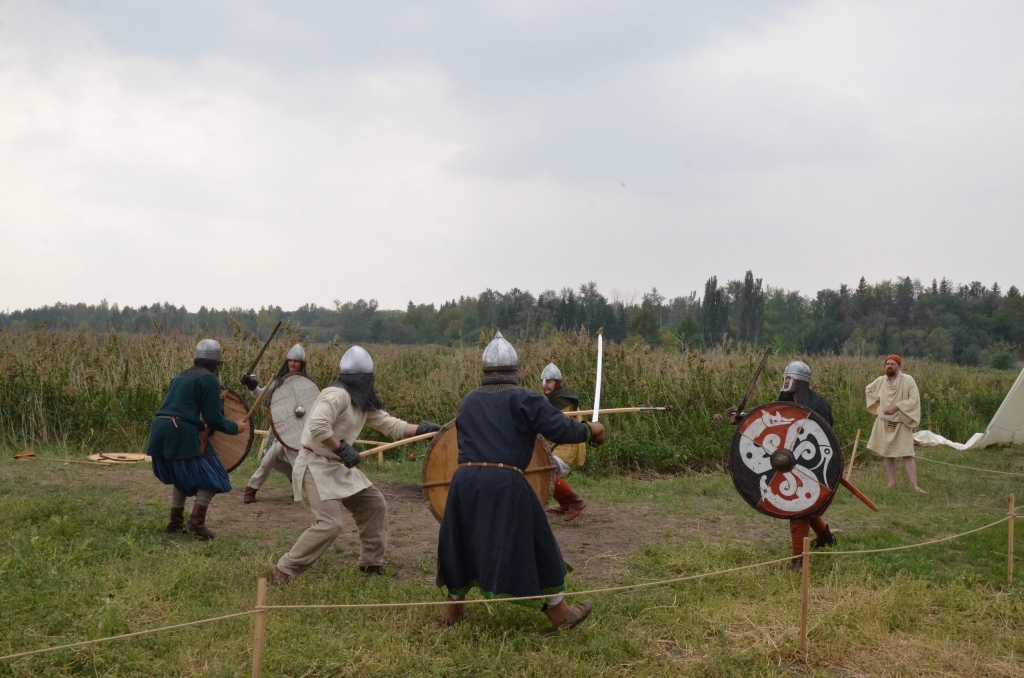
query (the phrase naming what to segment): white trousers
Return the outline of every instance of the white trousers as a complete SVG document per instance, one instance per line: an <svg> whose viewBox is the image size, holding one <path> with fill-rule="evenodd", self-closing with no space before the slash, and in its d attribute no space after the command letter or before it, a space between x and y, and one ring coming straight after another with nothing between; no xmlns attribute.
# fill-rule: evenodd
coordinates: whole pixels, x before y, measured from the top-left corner
<svg viewBox="0 0 1024 678"><path fill-rule="evenodd" d="M247 483L247 487L254 489L259 489L269 476L273 470L277 470L288 478L291 483L292 471L292 465L288 457L286 448L279 441L275 441L264 455L259 466Z"/></svg>

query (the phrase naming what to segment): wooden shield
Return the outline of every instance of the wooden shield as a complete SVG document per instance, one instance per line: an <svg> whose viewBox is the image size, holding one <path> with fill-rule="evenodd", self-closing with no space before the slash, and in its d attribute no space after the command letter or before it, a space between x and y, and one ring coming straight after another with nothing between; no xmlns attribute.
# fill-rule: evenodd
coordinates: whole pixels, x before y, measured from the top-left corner
<svg viewBox="0 0 1024 678"><path fill-rule="evenodd" d="M247 455L249 451L255 436L253 423L251 417L247 420L249 427L247 433L233 436L214 431L209 440L226 471L231 472L240 465ZM222 385L221 394L224 416L233 421L240 421L246 418L248 409L241 395Z"/></svg>
<svg viewBox="0 0 1024 678"><path fill-rule="evenodd" d="M811 516L827 508L833 499L842 477L843 455L838 439L832 429L818 414L803 406L792 402L775 402L752 409L735 430L729 456L730 474L739 493L748 504L765 515L789 519Z"/></svg>
<svg viewBox="0 0 1024 678"><path fill-rule="evenodd" d="M270 424L275 436L288 450L297 451L300 447L302 434L307 418L313 407L320 392L318 385L304 373L288 373L281 378L270 395L269 414Z"/></svg>
<svg viewBox="0 0 1024 678"><path fill-rule="evenodd" d="M429 509L436 519L440 522L443 516L448 496L450 483L458 466L458 450L457 431L454 420L445 425L442 429L432 440L423 461L421 476L421 488ZM528 482L538 497L542 506L546 505L553 493L556 467L548 445L539 435L534 446L534 452L531 461L524 474ZM515 471L498 470L515 474Z"/></svg>

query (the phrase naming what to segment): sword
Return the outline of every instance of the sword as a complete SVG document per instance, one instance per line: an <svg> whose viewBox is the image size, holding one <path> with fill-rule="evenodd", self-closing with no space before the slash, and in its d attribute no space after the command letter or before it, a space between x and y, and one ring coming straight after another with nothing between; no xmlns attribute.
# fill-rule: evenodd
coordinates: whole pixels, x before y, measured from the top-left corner
<svg viewBox="0 0 1024 678"><path fill-rule="evenodd" d="M597 340L597 356L596 383L594 400L594 404L591 421L595 423L599 421L601 391L603 356L603 328L599 328ZM595 443L591 442L591 447L596 447Z"/></svg>
<svg viewBox="0 0 1024 678"><path fill-rule="evenodd" d="M737 408L730 408L726 410L726 414L731 414L735 413L741 415L746 404L752 392L772 350L772 347L768 347L754 375L742 400Z"/></svg>
<svg viewBox="0 0 1024 678"><path fill-rule="evenodd" d="M284 321L278 321L277 325L273 329L268 338L257 355L255 359L249 367L245 374L253 374L255 369L282 323Z"/></svg>
<svg viewBox="0 0 1024 678"><path fill-rule="evenodd" d="M603 335L602 337L603 327L598 330L597 345L597 356L596 383L593 412L591 421L596 423L599 419L601 390L603 354Z"/></svg>

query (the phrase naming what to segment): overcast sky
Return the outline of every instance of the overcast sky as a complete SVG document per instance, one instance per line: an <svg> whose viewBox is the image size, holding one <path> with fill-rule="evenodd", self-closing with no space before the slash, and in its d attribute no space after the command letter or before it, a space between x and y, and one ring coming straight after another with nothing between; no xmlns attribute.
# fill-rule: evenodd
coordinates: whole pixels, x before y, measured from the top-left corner
<svg viewBox="0 0 1024 678"><path fill-rule="evenodd" d="M702 289L707 277L740 278L748 268L771 285L804 291L904 276L1024 285L1024 2L1004 2L642 2L363 2L7 2L0 5L0 307L11 310L63 301L256 307L377 298L384 309L515 287L538 292L595 280L605 294L658 287L668 297Z"/></svg>

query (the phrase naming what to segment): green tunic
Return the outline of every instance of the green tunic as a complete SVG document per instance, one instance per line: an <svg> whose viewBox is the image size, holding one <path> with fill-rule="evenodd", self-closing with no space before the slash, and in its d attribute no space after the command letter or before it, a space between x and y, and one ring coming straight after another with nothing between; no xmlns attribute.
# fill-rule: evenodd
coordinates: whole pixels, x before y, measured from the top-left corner
<svg viewBox="0 0 1024 678"><path fill-rule="evenodd" d="M202 367L194 366L177 375L172 379L164 400L153 420L147 454L172 460L193 458L201 455L199 434L204 423L212 429L230 435L236 435L239 431L236 423L224 417L220 382L214 374Z"/></svg>

